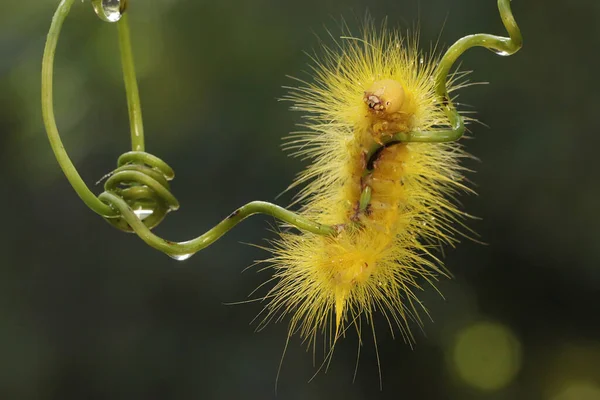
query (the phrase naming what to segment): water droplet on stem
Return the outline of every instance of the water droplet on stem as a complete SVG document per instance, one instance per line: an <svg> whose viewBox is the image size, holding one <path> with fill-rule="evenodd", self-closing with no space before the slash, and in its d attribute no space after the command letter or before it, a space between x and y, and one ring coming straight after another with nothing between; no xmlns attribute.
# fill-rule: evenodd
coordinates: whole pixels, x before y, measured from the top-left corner
<svg viewBox="0 0 600 400"><path fill-rule="evenodd" d="M126 8L126 0L92 0L92 4L95 11L98 16L103 20L109 22L116 22L120 20Z"/></svg>
<svg viewBox="0 0 600 400"><path fill-rule="evenodd" d="M141 220L143 220L153 214L153 210L152 209L148 209L140 208L133 210L133 211L137 217Z"/></svg>
<svg viewBox="0 0 600 400"><path fill-rule="evenodd" d="M169 256L174 259L178 261L184 261L190 258L193 254L194 253L192 253L188 254L172 255L170 254Z"/></svg>
<svg viewBox="0 0 600 400"><path fill-rule="evenodd" d="M491 49L489 50L500 56L508 56L511 54L507 52L502 50Z"/></svg>

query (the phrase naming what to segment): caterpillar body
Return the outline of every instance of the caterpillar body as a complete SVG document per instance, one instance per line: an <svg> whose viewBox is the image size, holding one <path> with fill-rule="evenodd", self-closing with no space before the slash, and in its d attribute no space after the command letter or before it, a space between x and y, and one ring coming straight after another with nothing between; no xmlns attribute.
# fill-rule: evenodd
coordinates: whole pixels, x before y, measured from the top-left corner
<svg viewBox="0 0 600 400"><path fill-rule="evenodd" d="M325 224L336 225L340 232L335 237L282 231L279 238L273 242L272 257L265 261L273 266L277 282L266 296L269 302L264 311L262 324L290 314L289 335L297 333L311 346L315 346L318 336L323 334L330 350L347 328L355 327L360 336L362 320L372 325L375 312L383 313L393 331L398 330L407 342L413 342L409 320L421 324L420 314L425 308L414 293L425 282L432 284L445 270L433 251L442 244L455 244L457 229L465 214L459 211L452 200L457 192L467 190L459 160L467 156L458 143L393 143L382 146L384 137L398 132L424 131L449 124L436 93L433 80L439 58L421 53L414 38L380 33L372 27L365 29L363 38L345 38L334 48L324 48L325 55L313 67L315 81L291 89L286 99L294 103L293 109L303 112L306 120L303 131L291 135L289 146L298 155L311 158L313 162L290 187L305 185L297 196L302 215ZM448 87L451 92L462 85L452 78Z"/></svg>

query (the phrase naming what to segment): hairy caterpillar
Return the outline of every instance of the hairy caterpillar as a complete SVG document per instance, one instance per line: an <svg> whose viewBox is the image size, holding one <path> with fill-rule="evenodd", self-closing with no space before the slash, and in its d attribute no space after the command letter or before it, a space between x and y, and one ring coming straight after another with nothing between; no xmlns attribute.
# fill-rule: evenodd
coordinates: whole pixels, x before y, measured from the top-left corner
<svg viewBox="0 0 600 400"><path fill-rule="evenodd" d="M377 30L369 22L361 38L343 37L336 48L324 48L325 55L313 67L315 82L300 81L300 87L291 88L286 99L294 103L293 109L304 113L305 121L302 132L292 133L288 146L297 155L313 159L312 163L291 186L305 185L295 200L302 204L300 214L324 224L337 225L340 231L335 237L282 231L271 249L272 257L265 261L273 267L277 282L265 297L269 302L263 311L261 326L272 320L290 316L289 337L297 332L309 347L316 346L317 338L322 334L330 356L337 341L349 327L354 327L360 336L363 320L373 329L374 312L382 312L393 332L397 328L407 343L413 341L409 320L421 324L419 311L426 310L413 292L424 281L432 285L438 275L447 275L441 262L432 252L442 244L454 244L461 221L466 215L455 207L454 196L461 191L471 191L465 184L460 160L467 156L459 143L384 143L383 138L398 132L425 131L448 125L448 118L436 94L434 77L440 57L419 52L416 38ZM455 73L448 83L449 93L465 85L458 82L465 74Z"/></svg>

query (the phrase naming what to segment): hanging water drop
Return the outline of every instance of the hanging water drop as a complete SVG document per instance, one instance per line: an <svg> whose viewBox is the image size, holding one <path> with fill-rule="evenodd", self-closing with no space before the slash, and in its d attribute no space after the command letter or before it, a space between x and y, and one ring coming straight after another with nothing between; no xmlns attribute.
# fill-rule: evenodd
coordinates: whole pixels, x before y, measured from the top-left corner
<svg viewBox="0 0 600 400"><path fill-rule="evenodd" d="M491 51L500 56L508 56L512 53L510 53L506 51L493 49L488 49Z"/></svg>
<svg viewBox="0 0 600 400"><path fill-rule="evenodd" d="M194 253L189 253L191 254L187 254L173 255L169 254L170 257L178 261L184 261L190 258L193 254Z"/></svg>
<svg viewBox="0 0 600 400"><path fill-rule="evenodd" d="M116 22L120 20L122 16L126 9L127 0L92 0L92 4L95 11L98 16L103 20L109 22Z"/></svg>

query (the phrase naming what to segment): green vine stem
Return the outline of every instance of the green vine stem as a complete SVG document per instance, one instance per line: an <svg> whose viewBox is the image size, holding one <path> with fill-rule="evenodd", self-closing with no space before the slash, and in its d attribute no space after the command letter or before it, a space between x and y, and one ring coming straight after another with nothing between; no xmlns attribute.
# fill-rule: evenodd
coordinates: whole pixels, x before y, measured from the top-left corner
<svg viewBox="0 0 600 400"><path fill-rule="evenodd" d="M118 30L120 50L124 80L126 91L130 123L132 150L142 152L145 150L143 125L141 105L135 69L129 29L128 15L126 12L118 23Z"/></svg>
<svg viewBox="0 0 600 400"><path fill-rule="evenodd" d="M498 0L498 8L504 26L510 37L504 37L487 34L476 34L465 36L453 44L446 52L438 64L435 79L435 89L438 100L444 107L449 121L450 129L442 129L430 131L417 131L397 133L383 139L383 146L396 143L417 142L438 143L455 141L461 138L465 131L464 121L452 102L447 90L447 78L452 67L458 58L469 49L475 47L484 47L502 56L512 55L522 48L523 40L520 30L513 16L509 0ZM370 160L382 147L379 143L369 151L366 159Z"/></svg>
<svg viewBox="0 0 600 400"><path fill-rule="evenodd" d="M108 205L100 201L96 196L88 187L80 176L68 155L61 140L55 119L53 103L53 72L54 62L57 44L62 26L75 0L62 0L59 5L53 18L46 42L42 64L42 85L41 89L42 103L42 113L47 135L56 158L68 180L71 185L82 200L90 209L104 217L117 217L117 212Z"/></svg>
<svg viewBox="0 0 600 400"><path fill-rule="evenodd" d="M118 20L119 44L128 105L131 133L132 151L124 154L118 159L118 168L110 174L105 183L105 191L96 197L82 179L69 157L60 138L54 114L53 99L53 68L58 40L62 26L75 0L62 0L59 4L52 21L48 35L42 63L42 110L44 122L49 140L58 163L76 192L88 207L105 218L116 227L124 231L134 232L150 246L161 251L178 260L182 260L207 247L244 219L255 214L266 214L281 220L296 228L320 235L336 235L341 228L317 223L279 206L270 203L257 201L251 202L239 208L218 224L204 234L192 240L178 243L165 240L152 233L151 229L161 222L166 213L179 209L179 203L171 193L168 181L174 178L174 172L166 163L151 154L145 153L144 136L141 106L132 52L128 19L126 14L109 20L101 8L103 3L99 0L93 0L94 7L103 21L114 22ZM121 0L122 10L126 9L126 0ZM142 217L140 211L149 214Z"/></svg>
<svg viewBox="0 0 600 400"><path fill-rule="evenodd" d="M460 39L451 46L446 52L442 58L438 66L436 78L436 93L440 101L446 105L451 123L454 127L454 120L462 120L453 106L447 91L447 78L452 67L458 58L469 49L475 47L484 47L502 56L512 55L521 49L523 42L522 35L513 15L510 4L511 0L498 0L498 8L503 24L510 37L505 37L486 34L475 34L466 36ZM452 135L447 136L443 135L441 141L446 141L445 139L451 137ZM464 127L462 123L459 124Z"/></svg>
<svg viewBox="0 0 600 400"><path fill-rule="evenodd" d="M300 216L286 209L271 203L258 201L251 202L237 209L213 228L197 238L183 242L172 242L159 237L146 227L125 201L111 192L105 192L100 195L100 199L104 200L114 205L139 237L150 246L178 260L185 260L195 253L209 246L231 229L249 216L256 214L266 214L281 220L299 229L322 235L334 235L339 232L339 228L316 223Z"/></svg>

